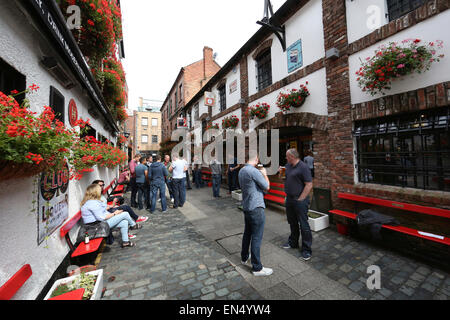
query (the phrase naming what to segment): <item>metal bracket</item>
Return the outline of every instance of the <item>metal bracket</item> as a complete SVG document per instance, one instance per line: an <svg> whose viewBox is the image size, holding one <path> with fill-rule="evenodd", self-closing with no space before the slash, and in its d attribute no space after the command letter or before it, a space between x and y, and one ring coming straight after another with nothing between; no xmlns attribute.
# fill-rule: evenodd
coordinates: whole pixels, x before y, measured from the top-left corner
<svg viewBox="0 0 450 320"><path fill-rule="evenodd" d="M271 4L270 0L265 0L264 9L264 16L262 20L261 21L257 21L257 24L261 25L268 28L276 35L280 42L282 46L284 53L286 50L286 43L285 26L278 27L270 23L270 16L273 16L273 8Z"/></svg>

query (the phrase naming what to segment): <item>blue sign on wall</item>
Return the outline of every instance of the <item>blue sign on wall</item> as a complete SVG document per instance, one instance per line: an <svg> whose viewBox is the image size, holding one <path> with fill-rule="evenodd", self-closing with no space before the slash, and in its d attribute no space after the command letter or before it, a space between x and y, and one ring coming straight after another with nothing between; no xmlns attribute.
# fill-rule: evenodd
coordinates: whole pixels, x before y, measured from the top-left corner
<svg viewBox="0 0 450 320"><path fill-rule="evenodd" d="M301 40L298 40L290 46L287 50L288 69L288 73L289 73L299 68L303 65L302 56L302 44Z"/></svg>

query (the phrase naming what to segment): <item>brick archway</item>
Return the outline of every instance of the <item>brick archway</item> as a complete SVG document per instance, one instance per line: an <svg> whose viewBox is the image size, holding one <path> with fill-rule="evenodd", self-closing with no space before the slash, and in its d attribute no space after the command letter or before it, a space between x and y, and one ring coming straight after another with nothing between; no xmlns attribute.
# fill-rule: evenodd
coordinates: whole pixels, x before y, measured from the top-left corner
<svg viewBox="0 0 450 320"><path fill-rule="evenodd" d="M328 117L305 112L298 113L284 114L281 112L277 112L273 118L261 124L255 128L255 130L262 129L271 129L287 127L299 127L297 126L323 131L327 131L327 123Z"/></svg>

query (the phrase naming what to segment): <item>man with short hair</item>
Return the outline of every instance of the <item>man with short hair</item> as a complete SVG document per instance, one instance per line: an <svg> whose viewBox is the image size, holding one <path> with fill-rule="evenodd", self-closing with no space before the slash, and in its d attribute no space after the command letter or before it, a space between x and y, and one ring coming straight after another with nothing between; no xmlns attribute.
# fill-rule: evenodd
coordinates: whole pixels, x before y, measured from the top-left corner
<svg viewBox="0 0 450 320"><path fill-rule="evenodd" d="M146 191L145 185L148 180L148 168L146 164L146 159L145 157L141 157L139 161L140 163L136 168L135 170L136 174L136 181L138 192L138 206L139 210L143 210L144 209L144 205L142 197L144 196L144 200L146 205L148 202L148 193L144 191Z"/></svg>
<svg viewBox="0 0 450 320"><path fill-rule="evenodd" d="M268 276L273 273L273 269L263 267L260 257L260 249L262 241L265 222L265 211L264 193L270 189L270 183L265 168L257 169L259 160L256 155L251 157L244 167L240 171L238 177L242 192L242 203L245 220L245 227L242 242L241 260L244 265L251 258L253 275L258 276ZM251 253L249 258L249 249L251 245Z"/></svg>
<svg viewBox="0 0 450 320"><path fill-rule="evenodd" d="M185 160L177 158L179 156L175 154L172 156L173 160L171 166L169 170L173 175L173 180L172 178L173 184L174 200L174 204L173 208L183 207L185 200L185 192L187 191L183 187L183 178L185 178L185 173L187 170L187 164Z"/></svg>
<svg viewBox="0 0 450 320"><path fill-rule="evenodd" d="M222 167L220 163L218 161L215 156L214 156L210 164L212 180L212 184L213 196L215 198L220 198L220 190L222 174Z"/></svg>
<svg viewBox="0 0 450 320"><path fill-rule="evenodd" d="M313 187L311 172L307 164L301 161L297 149L289 149L286 153L287 164L285 165L286 171L285 189L286 197L286 212L287 218L291 231L288 242L281 247L286 248L299 248L299 241L300 233L302 238L301 257L306 261L310 259L312 255L312 235L308 220L308 213L310 201L309 194Z"/></svg>
<svg viewBox="0 0 450 320"><path fill-rule="evenodd" d="M163 213L167 212L167 206L165 192L165 180L168 175L168 171L164 165L161 161L161 156L157 154L156 158L156 162L152 163L149 169L149 173L151 196L152 200L151 201L151 207L150 212L154 213L156 206L156 201L159 190L161 201L162 211Z"/></svg>
<svg viewBox="0 0 450 320"><path fill-rule="evenodd" d="M136 176L135 169L136 167L139 163L140 155L136 153L134 157L129 163L130 172L131 176L130 180L131 194L131 207L136 208L138 207L136 199L137 191Z"/></svg>

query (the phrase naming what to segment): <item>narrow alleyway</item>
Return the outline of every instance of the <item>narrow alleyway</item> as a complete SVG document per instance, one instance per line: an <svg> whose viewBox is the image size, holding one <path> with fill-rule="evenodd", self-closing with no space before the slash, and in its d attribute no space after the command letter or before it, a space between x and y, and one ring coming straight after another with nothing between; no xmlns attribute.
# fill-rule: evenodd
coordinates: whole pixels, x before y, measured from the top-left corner
<svg viewBox="0 0 450 320"><path fill-rule="evenodd" d="M112 300L174 299L179 300L209 300L213 299L248 300L276 299L281 300L368 299L450 299L450 274L410 259L339 234L332 227L314 234L313 258L306 262L299 259L300 253L295 249L283 250L280 246L289 236L289 229L282 210L270 206L266 211L266 223L261 256L264 265L274 269L274 274L268 277L253 277L249 265L242 265L240 261L240 251L243 228L243 213L237 208L238 202L221 190L222 198L218 200L213 198L211 188L187 191L187 201L183 208L171 209L165 215L158 209L136 234L137 247L121 249L117 241L101 256L99 268L104 268L106 292L103 299ZM371 265L378 265L381 270L381 290L369 290L366 285L368 275L367 267Z"/></svg>

